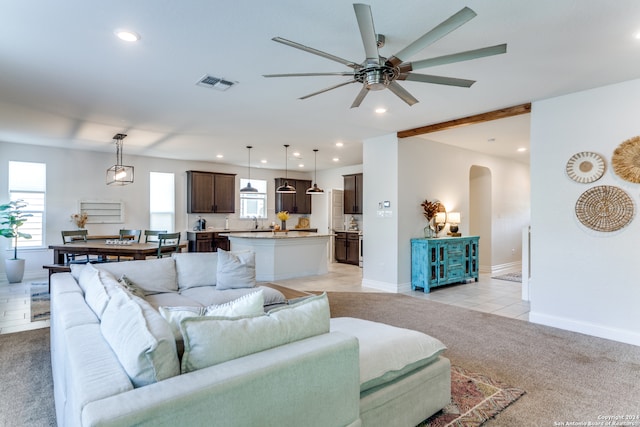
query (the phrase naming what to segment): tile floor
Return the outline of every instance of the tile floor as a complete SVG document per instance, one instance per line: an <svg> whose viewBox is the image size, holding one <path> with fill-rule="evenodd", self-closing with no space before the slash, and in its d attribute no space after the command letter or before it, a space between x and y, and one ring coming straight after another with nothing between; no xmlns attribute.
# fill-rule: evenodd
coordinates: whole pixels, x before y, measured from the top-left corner
<svg viewBox="0 0 640 427"><path fill-rule="evenodd" d="M425 299L475 310L528 321L529 313L529 303L521 300L521 285L515 282L493 279L489 275L481 274L479 281L466 284L450 285L437 288L426 294L420 290L407 292L408 296ZM32 277L20 284L8 284L5 277L0 278L0 334L40 328L49 326L49 321L30 322L30 283L47 281L46 273L41 277ZM298 290L309 291L378 292L377 290L361 286L362 271L359 267L345 264L331 263L327 275L277 281L277 284Z"/></svg>

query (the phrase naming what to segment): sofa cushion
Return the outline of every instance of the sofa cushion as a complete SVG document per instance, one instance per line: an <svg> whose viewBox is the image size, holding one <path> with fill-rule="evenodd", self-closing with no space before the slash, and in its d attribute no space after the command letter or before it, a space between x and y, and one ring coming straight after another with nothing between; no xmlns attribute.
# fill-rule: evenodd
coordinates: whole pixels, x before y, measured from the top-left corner
<svg viewBox="0 0 640 427"><path fill-rule="evenodd" d="M120 277L125 274L131 282L144 291L146 295L165 292L177 292L178 288L177 281L177 276L175 266L175 260L170 257L163 258L133 261L118 262L95 264L97 269L109 272L115 277Z"/></svg>
<svg viewBox="0 0 640 427"><path fill-rule="evenodd" d="M192 253L175 253L171 255L175 260L179 290L182 290L194 287L207 286L216 286L218 253L214 252Z"/></svg>
<svg viewBox="0 0 640 427"><path fill-rule="evenodd" d="M175 342L170 326L147 302L134 296L130 296L120 289L114 292L103 314L102 321L100 327L102 334L114 352L133 383L137 387L147 385L179 374L179 365Z"/></svg>
<svg viewBox="0 0 640 427"><path fill-rule="evenodd" d="M189 372L296 341L329 332L329 321L330 313L327 295L323 293L293 305L275 309L264 315L231 318L221 317L195 317L183 319L180 324L185 349L182 361L182 372Z"/></svg>
<svg viewBox="0 0 640 427"><path fill-rule="evenodd" d="M354 318L343 317L330 319L330 326L331 332L340 332L354 336L359 339L360 351L360 372L361 392L391 381L416 369L434 362L446 349L443 343L436 339L418 331L395 327L390 325Z"/></svg>
<svg viewBox="0 0 640 427"><path fill-rule="evenodd" d="M217 288L220 290L226 289L254 287L256 283L255 276L255 253L250 251L242 252L230 252L218 249L217 276Z"/></svg>
<svg viewBox="0 0 640 427"><path fill-rule="evenodd" d="M264 299L262 290L258 290L232 301L219 305L212 305L205 307L175 307L159 306L159 312L169 323L176 340L182 340L182 336L180 330L180 321L188 317L205 316L216 316L233 317L259 315L264 313Z"/></svg>
<svg viewBox="0 0 640 427"><path fill-rule="evenodd" d="M282 293L272 288L263 286L258 286L254 288L247 288L229 289L219 290L217 286L211 287L204 287L190 288L180 292L181 295L196 301L200 303L204 306L213 305L219 305L254 292L258 289L263 290L264 302L265 306L287 303ZM186 305L184 304L161 304L164 305Z"/></svg>
<svg viewBox="0 0 640 427"><path fill-rule="evenodd" d="M91 266L87 266L81 276L85 294L85 300L87 304L94 312L99 319L100 319L109 301L109 296L105 287L100 277L100 272L92 267Z"/></svg>

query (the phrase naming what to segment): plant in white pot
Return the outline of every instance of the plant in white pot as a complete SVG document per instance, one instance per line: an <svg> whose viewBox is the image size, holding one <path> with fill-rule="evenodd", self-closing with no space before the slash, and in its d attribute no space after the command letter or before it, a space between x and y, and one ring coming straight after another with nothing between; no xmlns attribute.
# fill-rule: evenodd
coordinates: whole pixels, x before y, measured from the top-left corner
<svg viewBox="0 0 640 427"><path fill-rule="evenodd" d="M14 240L13 249L14 247L14 257L5 259L5 270L9 283L16 283L21 282L24 274L25 259L18 259L17 254L18 238L21 237L29 240L32 236L29 234L18 231L19 227L23 225L31 215L22 211L28 204L22 200L16 200L0 206L0 234L4 237Z"/></svg>

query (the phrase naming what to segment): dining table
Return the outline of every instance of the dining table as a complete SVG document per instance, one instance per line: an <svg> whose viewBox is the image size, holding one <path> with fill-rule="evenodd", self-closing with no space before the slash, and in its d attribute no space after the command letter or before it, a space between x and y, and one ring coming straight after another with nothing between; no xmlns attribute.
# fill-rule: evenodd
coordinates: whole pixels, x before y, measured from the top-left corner
<svg viewBox="0 0 640 427"><path fill-rule="evenodd" d="M135 260L144 260L149 256L153 256L157 255L158 249L158 242L138 243L110 243L104 240L88 240L62 244L49 245L48 248L53 250L53 263L59 265L65 263L65 254L88 255L93 255L105 258L109 256L116 257L129 257ZM161 253L170 253L174 251L174 245L161 246ZM179 245L181 251L188 246L186 242Z"/></svg>

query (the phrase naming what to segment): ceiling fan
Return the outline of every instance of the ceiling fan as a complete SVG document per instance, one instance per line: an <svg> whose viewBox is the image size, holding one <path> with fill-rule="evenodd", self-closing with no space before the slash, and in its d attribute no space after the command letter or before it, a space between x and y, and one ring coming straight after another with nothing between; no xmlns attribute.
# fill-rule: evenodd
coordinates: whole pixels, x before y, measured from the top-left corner
<svg viewBox="0 0 640 427"><path fill-rule="evenodd" d="M263 77L347 76L352 79L304 96L298 99L304 99L353 83L361 83L363 86L353 102L351 108L359 107L370 90L379 90L388 89L409 105L419 102L396 81L403 80L463 87L469 87L476 81L463 79L414 73L413 70L506 53L507 44L502 44L418 61L408 62L409 58L467 22L477 15L472 9L465 7L413 42L399 52L388 58L380 56L378 48L384 46L384 36L375 32L372 13L369 5L357 3L353 5L367 58L360 64L333 55L280 37L275 37L271 40L344 64L354 71L277 74L268 74Z"/></svg>

